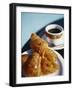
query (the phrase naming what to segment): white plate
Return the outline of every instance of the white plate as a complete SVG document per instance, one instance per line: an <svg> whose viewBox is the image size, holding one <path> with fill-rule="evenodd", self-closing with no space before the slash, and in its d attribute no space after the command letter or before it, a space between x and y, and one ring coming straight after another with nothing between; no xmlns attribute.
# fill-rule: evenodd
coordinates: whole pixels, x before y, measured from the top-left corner
<svg viewBox="0 0 73 90"><path fill-rule="evenodd" d="M64 41L63 44L59 45L52 45L50 42L49 36L48 38L45 34L41 37L48 42L50 47L54 49L55 50L60 50L64 48ZM64 38L64 37L63 36L63 38Z"/></svg>
<svg viewBox="0 0 73 90"><path fill-rule="evenodd" d="M63 64L64 66L64 60L62 56L56 51L55 51L52 49L57 55L58 59L56 63L59 65L59 69L55 72L51 74L48 74L48 76L54 76L59 75L63 75L63 70L64 68ZM22 55L27 54L31 54L32 52L31 48L30 50L23 52ZM46 76L45 74L44 76Z"/></svg>

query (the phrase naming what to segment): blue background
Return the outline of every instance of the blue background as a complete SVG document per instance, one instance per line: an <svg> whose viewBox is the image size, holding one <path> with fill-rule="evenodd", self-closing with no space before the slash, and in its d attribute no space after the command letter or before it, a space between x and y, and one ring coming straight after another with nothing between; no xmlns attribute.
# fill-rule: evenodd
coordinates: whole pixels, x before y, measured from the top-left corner
<svg viewBox="0 0 73 90"><path fill-rule="evenodd" d="M28 41L30 37L32 32L36 32L42 28L43 27L50 23L60 19L65 17L64 16L63 14L58 14L44 13L32 13L26 12L22 12L21 15L21 33L22 31L21 39L22 37L21 44L22 48L23 47L27 41Z"/></svg>

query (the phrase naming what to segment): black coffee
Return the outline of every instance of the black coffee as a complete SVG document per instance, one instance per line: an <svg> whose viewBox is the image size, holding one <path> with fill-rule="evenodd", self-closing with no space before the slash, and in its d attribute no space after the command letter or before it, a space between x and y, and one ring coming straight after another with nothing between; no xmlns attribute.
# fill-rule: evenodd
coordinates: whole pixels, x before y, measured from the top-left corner
<svg viewBox="0 0 73 90"><path fill-rule="evenodd" d="M53 33L60 33L62 31L58 29L51 29L49 30L48 31L48 32Z"/></svg>

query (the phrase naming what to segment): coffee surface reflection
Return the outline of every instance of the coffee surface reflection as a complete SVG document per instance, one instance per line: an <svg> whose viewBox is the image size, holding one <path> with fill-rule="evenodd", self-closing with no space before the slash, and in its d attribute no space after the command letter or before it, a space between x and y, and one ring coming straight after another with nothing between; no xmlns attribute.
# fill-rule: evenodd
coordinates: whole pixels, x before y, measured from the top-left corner
<svg viewBox="0 0 73 90"><path fill-rule="evenodd" d="M53 33L60 33L62 31L58 29L51 29L49 30L48 31L48 32Z"/></svg>

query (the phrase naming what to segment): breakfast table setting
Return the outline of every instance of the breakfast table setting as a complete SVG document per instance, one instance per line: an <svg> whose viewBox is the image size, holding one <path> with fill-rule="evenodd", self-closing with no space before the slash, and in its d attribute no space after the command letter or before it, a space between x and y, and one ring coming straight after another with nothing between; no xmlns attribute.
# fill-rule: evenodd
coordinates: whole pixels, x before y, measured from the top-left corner
<svg viewBox="0 0 73 90"><path fill-rule="evenodd" d="M50 23L43 27L35 33L41 37L45 38L44 33L45 33L45 29L48 25L55 24L60 25L63 29L64 31L64 18L58 20L51 22L53 23ZM56 51L60 53L64 59L64 45L62 45L58 46L56 47L58 48L54 47ZM26 51L30 49L29 44L30 38L22 48L22 54L25 50ZM63 41L64 41L64 40L63 39Z"/></svg>
<svg viewBox="0 0 73 90"><path fill-rule="evenodd" d="M49 47L54 51L57 56L57 60L58 58L57 63L58 64L60 68L59 71L49 75L50 76L63 75L64 69L63 71L64 67L64 19L63 18L61 19L48 24L44 27L36 32L36 36L37 34L41 39L45 40L48 44L48 48ZM29 54L29 56L32 52L30 45L31 40L30 38L24 46L23 45L22 51L22 55ZM23 78L25 75L22 75Z"/></svg>

